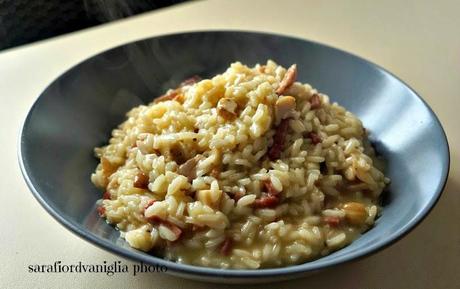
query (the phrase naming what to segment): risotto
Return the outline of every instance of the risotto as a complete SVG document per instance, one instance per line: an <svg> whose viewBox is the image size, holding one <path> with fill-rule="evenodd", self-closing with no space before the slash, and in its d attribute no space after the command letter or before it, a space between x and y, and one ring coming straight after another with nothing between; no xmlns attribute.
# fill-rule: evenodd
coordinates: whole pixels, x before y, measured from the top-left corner
<svg viewBox="0 0 460 289"><path fill-rule="evenodd" d="M252 269L293 265L324 256L350 243L373 225L379 213L378 199L388 181L382 172L361 122L357 117L310 86L296 81L297 67L293 65L286 69L269 60L265 65L257 65L251 68L236 61L225 72L210 79L191 78L149 104L133 108L127 115L127 120L114 130L108 144L94 151L100 162L91 178L92 182L105 191L98 207L99 214L121 231L121 235L131 247L181 263L220 268Z"/></svg>

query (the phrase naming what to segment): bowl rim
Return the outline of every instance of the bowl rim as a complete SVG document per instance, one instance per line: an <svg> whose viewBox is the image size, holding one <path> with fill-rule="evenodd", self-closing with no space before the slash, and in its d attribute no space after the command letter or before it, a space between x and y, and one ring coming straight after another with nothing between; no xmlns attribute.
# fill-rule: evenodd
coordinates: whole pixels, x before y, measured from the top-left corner
<svg viewBox="0 0 460 289"><path fill-rule="evenodd" d="M337 265L361 259L388 247L407 235L425 219L439 200L447 183L450 167L450 149L446 133L439 119L432 109L422 97L404 81L378 64L339 48L316 41L290 35L254 30L232 29L209 29L207 30L188 30L156 35L121 44L92 54L63 71L52 80L38 96L28 110L27 115L20 128L18 139L18 150L17 155L20 169L27 186L41 206L58 222L77 236L105 250L136 262L142 262L148 264L157 264L168 268L167 273L178 273L183 276L191 275L215 278L240 279L262 279L271 276L282 279L286 279L290 276L316 271ZM42 194L35 187L29 175L29 171L23 157L24 143L23 138L25 129L30 120L32 112L41 98L57 80L70 73L73 69L96 56L100 55L127 45L138 43L157 38L197 34L226 34L228 33L275 37L310 43L316 46L337 51L354 60L374 68L379 71L389 75L398 81L404 86L417 98L428 111L440 128L443 136L442 141L446 148L447 156L445 156L447 161L443 164L440 182L429 200L428 204L407 223L382 241L376 242L360 250L328 260L314 264L308 262L289 266L264 269L223 269L183 264L170 261L129 248L118 246L83 229L77 224L59 213L57 209L48 203Z"/></svg>

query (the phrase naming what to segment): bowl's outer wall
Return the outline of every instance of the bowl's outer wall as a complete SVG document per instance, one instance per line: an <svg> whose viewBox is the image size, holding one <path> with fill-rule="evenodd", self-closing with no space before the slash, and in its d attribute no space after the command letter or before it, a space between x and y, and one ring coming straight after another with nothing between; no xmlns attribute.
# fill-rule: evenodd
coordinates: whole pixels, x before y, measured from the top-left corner
<svg viewBox="0 0 460 289"><path fill-rule="evenodd" d="M43 206L61 222L78 234L105 248L138 260L168 265L171 271L210 280L227 276L223 281L259 280L271 274L271 279L293 277L305 271L315 270L361 256L382 247L406 232L422 219L436 201L444 184L448 169L448 146L442 127L432 112L416 94L399 80L375 65L347 53L309 41L266 34L235 32L208 32L170 35L141 41L112 49L83 62L62 75L47 88L33 106L24 124L21 139L21 163L28 184ZM392 180L385 202L384 210L375 227L349 246L328 256L306 264L287 268L252 271L225 271L174 264L131 249L119 237L119 233L95 214L95 203L102 195L90 182L90 175L98 164L92 153L94 147L106 144L111 132L125 117L125 113L134 106L147 102L194 74L206 77L222 72L235 60L250 65L264 62L271 58L285 67L297 62L299 82L307 82L360 117L368 130L378 152L387 160L386 173Z"/></svg>

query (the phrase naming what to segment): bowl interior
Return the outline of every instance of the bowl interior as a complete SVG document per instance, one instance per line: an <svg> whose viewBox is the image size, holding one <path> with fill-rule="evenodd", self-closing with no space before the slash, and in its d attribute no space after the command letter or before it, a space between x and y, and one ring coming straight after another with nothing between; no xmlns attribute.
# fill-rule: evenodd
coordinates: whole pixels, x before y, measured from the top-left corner
<svg viewBox="0 0 460 289"><path fill-rule="evenodd" d="M149 39L118 47L95 56L74 67L55 80L40 96L30 111L23 128L20 141L20 162L26 179L36 197L52 215L74 232L102 247L131 258L147 262L167 265L171 271L184 275L211 279L223 276L229 278L264 277L280 278L322 268L367 254L392 242L417 224L434 204L439 196L448 173L448 145L442 128L436 117L423 101L402 82L376 65L339 50L308 41L267 34L243 32L198 32L170 35ZM102 195L90 182L90 176L97 163L91 150L107 142L112 129L122 121L126 112L132 107L149 101L192 75L207 77L223 71L235 60L250 65L265 62L268 58L286 66L297 62L300 81L309 83L360 117L379 153L385 158L387 165L386 174L393 180L386 195L383 214L372 229L349 246L321 259L293 267L254 271L209 269L171 263L129 248L119 237L119 233L96 215L95 203Z"/></svg>

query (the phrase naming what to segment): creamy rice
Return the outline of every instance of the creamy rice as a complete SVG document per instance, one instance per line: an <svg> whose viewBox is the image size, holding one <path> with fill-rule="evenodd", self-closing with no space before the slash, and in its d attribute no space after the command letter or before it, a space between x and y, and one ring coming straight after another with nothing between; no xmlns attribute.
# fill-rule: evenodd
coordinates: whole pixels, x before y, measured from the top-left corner
<svg viewBox="0 0 460 289"><path fill-rule="evenodd" d="M238 62L232 64L224 73L205 80L190 79L151 103L134 108L127 115L127 120L114 130L108 145L94 150L100 162L90 180L105 191L98 211L108 222L117 226L130 246L177 262L211 267L252 269L293 265L324 256L348 244L373 225L379 213L378 199L388 180L379 169L365 130L357 117L310 86L296 81L296 65L286 69L269 60L266 65L260 65L250 68Z"/></svg>

